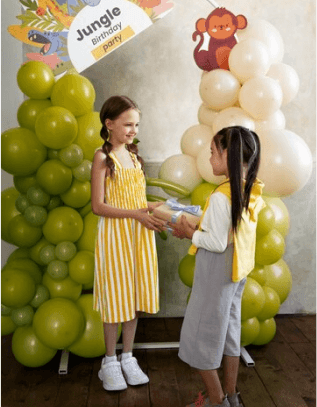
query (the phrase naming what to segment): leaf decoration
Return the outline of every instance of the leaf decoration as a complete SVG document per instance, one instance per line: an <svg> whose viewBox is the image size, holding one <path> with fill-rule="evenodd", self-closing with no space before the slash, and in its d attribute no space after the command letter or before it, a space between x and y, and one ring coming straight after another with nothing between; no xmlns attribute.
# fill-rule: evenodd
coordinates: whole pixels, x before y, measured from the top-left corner
<svg viewBox="0 0 317 407"><path fill-rule="evenodd" d="M56 32L62 31L64 29L64 25L57 20L50 12L48 12L43 16L38 16L30 10L26 10L25 14L23 14L16 17L22 21L21 27L23 28L27 26L35 27L40 29L44 29Z"/></svg>
<svg viewBox="0 0 317 407"><path fill-rule="evenodd" d="M38 9L38 5L36 1L34 0L20 0L20 2L22 5L30 10L36 11Z"/></svg>

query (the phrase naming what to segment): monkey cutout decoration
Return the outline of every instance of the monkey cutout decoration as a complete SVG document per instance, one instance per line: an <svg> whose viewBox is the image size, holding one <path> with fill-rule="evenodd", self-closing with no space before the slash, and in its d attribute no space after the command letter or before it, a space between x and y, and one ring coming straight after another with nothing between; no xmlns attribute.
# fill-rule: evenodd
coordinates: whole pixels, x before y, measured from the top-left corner
<svg viewBox="0 0 317 407"><path fill-rule="evenodd" d="M216 8L206 19L202 18L196 22L196 31L192 34L193 41L195 42L198 34L200 37L200 41L194 51L194 58L199 68L206 71L210 71L218 68L229 70L228 59L231 50L237 42L234 35L238 29L244 29L247 25L247 19L242 15L235 16L234 14L222 7L220 8ZM210 39L208 47L208 51L200 49L204 41L204 34L206 31L209 35Z"/></svg>

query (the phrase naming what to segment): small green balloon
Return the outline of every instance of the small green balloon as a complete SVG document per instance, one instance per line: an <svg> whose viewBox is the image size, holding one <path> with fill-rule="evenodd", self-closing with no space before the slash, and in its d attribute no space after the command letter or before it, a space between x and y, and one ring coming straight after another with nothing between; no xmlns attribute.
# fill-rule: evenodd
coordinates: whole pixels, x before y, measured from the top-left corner
<svg viewBox="0 0 317 407"><path fill-rule="evenodd" d="M11 316L7 316L3 315L1 317L1 334L2 336L12 334L10 333L14 332L17 327L13 322L11 318Z"/></svg>
<svg viewBox="0 0 317 407"><path fill-rule="evenodd" d="M22 194L26 194L29 188L38 186L38 184L36 178L36 174L31 174L33 175L25 176L19 176L15 175L13 178L13 182L16 189Z"/></svg>
<svg viewBox="0 0 317 407"><path fill-rule="evenodd" d="M44 224L46 222L47 218L47 213L46 209L41 206L35 205L30 205L25 211L24 216L27 221L33 226L40 226Z"/></svg>
<svg viewBox="0 0 317 407"><path fill-rule="evenodd" d="M48 149L48 159L59 159L59 150L55 149Z"/></svg>
<svg viewBox="0 0 317 407"><path fill-rule="evenodd" d="M49 194L48 194L39 187L32 187L28 189L27 193L27 197L30 202L35 205L44 206L48 205L50 198Z"/></svg>
<svg viewBox="0 0 317 407"><path fill-rule="evenodd" d="M3 304L1 304L1 315L2 315L6 316L11 314L12 308L9 307Z"/></svg>
<svg viewBox="0 0 317 407"><path fill-rule="evenodd" d="M42 249L43 248L50 244L43 236L35 245L29 248L29 250L30 258L34 261L39 265L42 266L46 264L42 262L40 258L40 252Z"/></svg>
<svg viewBox="0 0 317 407"><path fill-rule="evenodd" d="M55 250L55 254L57 258L58 259L62 261L69 261L76 255L77 249L76 245L73 242L69 241L65 241L57 244Z"/></svg>
<svg viewBox="0 0 317 407"><path fill-rule="evenodd" d="M47 268L47 272L50 276L52 278L56 280L61 280L65 279L68 275L68 266L66 262L59 260L54 260L49 263Z"/></svg>
<svg viewBox="0 0 317 407"><path fill-rule="evenodd" d="M79 181L83 182L88 181L91 179L91 174L92 162L86 159L84 159L80 164L72 169L73 176Z"/></svg>
<svg viewBox="0 0 317 407"><path fill-rule="evenodd" d="M49 203L46 207L47 211L50 211L64 204L59 196L52 196Z"/></svg>
<svg viewBox="0 0 317 407"><path fill-rule="evenodd" d="M24 306L24 307L12 310L11 317L11 318L15 325L20 326L27 325L31 324L33 319L34 313L32 306L28 305Z"/></svg>
<svg viewBox="0 0 317 407"><path fill-rule="evenodd" d="M30 303L31 306L35 308L37 308L46 301L50 298L50 296L49 291L47 287L41 284L39 284L36 288L36 292L34 297Z"/></svg>
<svg viewBox="0 0 317 407"><path fill-rule="evenodd" d="M43 264L47 265L51 262L56 259L55 250L55 246L51 244L46 245L48 246L43 247L40 251L40 258L43 263Z"/></svg>
<svg viewBox="0 0 317 407"><path fill-rule="evenodd" d="M79 145L75 144L72 144L64 148L59 151L59 158L63 163L69 167L75 167L79 165L80 165L83 160L83 151Z"/></svg>
<svg viewBox="0 0 317 407"><path fill-rule="evenodd" d="M16 200L15 202L15 206L18 211L23 214L25 211L30 205L30 203L26 195L24 195L20 194Z"/></svg>

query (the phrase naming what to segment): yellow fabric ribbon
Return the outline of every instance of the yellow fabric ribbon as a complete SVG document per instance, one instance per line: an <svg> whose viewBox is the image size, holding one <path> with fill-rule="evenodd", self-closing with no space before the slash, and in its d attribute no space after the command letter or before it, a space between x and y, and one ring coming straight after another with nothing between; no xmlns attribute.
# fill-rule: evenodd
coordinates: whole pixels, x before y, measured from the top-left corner
<svg viewBox="0 0 317 407"><path fill-rule="evenodd" d="M266 206L261 196L264 185L260 180L256 179L251 190L248 212L244 209L242 213L242 219L239 225L236 233L233 233L233 240L234 248L232 272L232 281L237 282L241 280L251 272L255 264L254 258L255 252L256 236L256 232L258 213ZM227 196L231 203L231 192L229 179L226 179L211 193L207 200L199 223L198 230L202 231L201 225L203 217L209 205L211 195L216 192L220 192ZM198 249L193 243L189 249L188 254L195 255Z"/></svg>

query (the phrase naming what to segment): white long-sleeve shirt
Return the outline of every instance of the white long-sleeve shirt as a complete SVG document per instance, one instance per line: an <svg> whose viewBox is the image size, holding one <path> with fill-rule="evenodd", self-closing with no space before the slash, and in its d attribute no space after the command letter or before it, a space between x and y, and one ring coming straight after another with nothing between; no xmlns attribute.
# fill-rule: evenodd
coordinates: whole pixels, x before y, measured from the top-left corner
<svg viewBox="0 0 317 407"><path fill-rule="evenodd" d="M198 248L203 248L209 251L221 253L224 252L232 238L230 233L232 224L231 217L231 205L226 195L220 192L214 192L210 198L209 205L203 217L201 225L202 231L195 231L192 238L193 244Z"/></svg>

